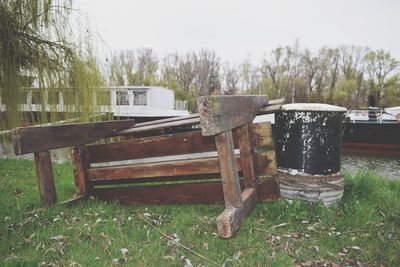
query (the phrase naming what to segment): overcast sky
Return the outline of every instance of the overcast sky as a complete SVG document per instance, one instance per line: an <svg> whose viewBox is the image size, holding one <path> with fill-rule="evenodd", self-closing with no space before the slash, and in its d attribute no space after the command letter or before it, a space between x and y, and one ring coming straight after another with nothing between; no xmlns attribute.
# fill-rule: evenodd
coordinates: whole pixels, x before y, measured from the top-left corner
<svg viewBox="0 0 400 267"><path fill-rule="evenodd" d="M76 6L87 14L92 30L96 31L111 50L134 49L142 47L153 48L159 56L176 51L182 53L189 51L197 51L203 48L213 50L224 60L239 63L249 55L255 62L260 61L264 54L279 46L293 45L298 38L301 48L309 48L315 51L325 45L332 47L343 45L352 45L367 46L373 49L384 49L391 52L394 57L400 60L400 0L278 0L141 0L78 0Z"/></svg>

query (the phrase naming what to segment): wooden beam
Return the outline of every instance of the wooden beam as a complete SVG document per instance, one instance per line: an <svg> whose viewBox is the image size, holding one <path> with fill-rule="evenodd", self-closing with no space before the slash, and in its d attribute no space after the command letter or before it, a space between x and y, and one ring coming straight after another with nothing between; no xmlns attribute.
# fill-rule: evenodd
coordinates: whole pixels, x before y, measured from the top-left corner
<svg viewBox="0 0 400 267"><path fill-rule="evenodd" d="M274 113L280 110L283 104L286 102L284 98L279 98L281 99L277 99L271 100L269 101L267 106L263 107L259 113L257 114L260 115L265 114L269 114Z"/></svg>
<svg viewBox="0 0 400 267"><path fill-rule="evenodd" d="M242 205L241 191L238 174L238 169L236 165L236 158L233 145L233 140L232 133L230 130L220 134L215 137L215 140L218 153L219 165L221 174L222 184L224 194L225 204L227 208L238 207Z"/></svg>
<svg viewBox="0 0 400 267"><path fill-rule="evenodd" d="M273 175L277 173L277 165L274 141L272 133L272 128L270 122L264 122L262 123L253 124L252 131L252 141L254 149L254 164L256 171L257 175Z"/></svg>
<svg viewBox="0 0 400 267"><path fill-rule="evenodd" d="M113 136L127 135L131 134L147 132L152 131L183 126L195 125L200 123L200 118L196 115L197 116L185 117L184 117L179 120L175 120L167 122L159 122L155 121L151 124L146 122L147 123L139 124L135 125L135 126L125 130L122 130Z"/></svg>
<svg viewBox="0 0 400 267"><path fill-rule="evenodd" d="M167 135L127 140L120 142L116 142L108 144L99 144L87 146L87 149L90 163L96 163L116 161L166 156L217 151L213 137L203 137L200 131L194 131L185 133Z"/></svg>
<svg viewBox="0 0 400 267"><path fill-rule="evenodd" d="M87 178L89 182L119 180L125 180L145 178L182 176L189 175L199 175L204 174L219 173L220 169L218 160L215 156L214 158L204 158L189 160L185 160L151 163L127 165L91 168L87 170ZM235 171L240 171L241 166L239 157L236 161L234 157L235 166L239 169Z"/></svg>
<svg viewBox="0 0 400 267"><path fill-rule="evenodd" d="M202 133L204 136L215 135L223 132L252 122L256 114L260 112L261 108L267 105L268 101L266 96L205 96L197 99L198 109L200 116L200 122L202 129Z"/></svg>
<svg viewBox="0 0 400 267"><path fill-rule="evenodd" d="M89 163L97 163L147 158L169 156L173 154L176 155L216 151L214 137L206 136L202 136L201 130L190 132L140 138L130 139L119 142L115 142L107 144L95 144L87 146L87 150ZM264 123L252 124L248 129L253 131L253 139L254 146L263 146L268 145L273 146L273 142L270 124ZM240 135L236 130L233 134L234 147L238 149L239 145L238 139Z"/></svg>
<svg viewBox="0 0 400 267"><path fill-rule="evenodd" d="M251 140L251 136L249 124L239 127L238 129L239 133L239 140L240 154L242 166L242 170L245 182L245 188L254 188L256 185L256 181L257 177L255 171L254 165L253 148L253 144Z"/></svg>
<svg viewBox="0 0 400 267"><path fill-rule="evenodd" d="M233 207L227 208L216 218L217 224L218 235L223 238L229 238L233 236L240 226L243 221L253 209L258 200L257 192L255 188L246 188L241 195L243 201L243 205L239 207Z"/></svg>
<svg viewBox="0 0 400 267"><path fill-rule="evenodd" d="M138 185L134 186L114 187L108 187L94 188L92 194L99 199L105 201L117 201L127 205L148 204L194 204L205 203L209 204L214 203L223 203L224 200L221 181L215 182L198 182L157 185L150 185L142 186ZM275 179L267 179L259 182L258 191L259 200L266 202L277 200L279 197L279 189Z"/></svg>
<svg viewBox="0 0 400 267"><path fill-rule="evenodd" d="M271 123L269 122L264 122L260 123L252 124L252 141L254 146L257 147L264 147L272 149L275 147L274 142Z"/></svg>
<svg viewBox="0 0 400 267"><path fill-rule="evenodd" d="M19 155L28 153L45 151L59 148L77 146L93 142L102 138L108 137L115 133L134 125L134 120L122 120L120 121L97 122L91 123L85 123L50 126L43 126L21 127L12 130L12 140L15 154Z"/></svg>
<svg viewBox="0 0 400 267"><path fill-rule="evenodd" d="M35 164L36 166L37 181L40 197L41 202L43 206L49 206L55 204L57 200L55 185L53 176L51 159L49 151L42 152L38 152L34 153Z"/></svg>
<svg viewBox="0 0 400 267"><path fill-rule="evenodd" d="M78 188L78 195L81 196L86 196L90 190L90 189L87 182L87 176L86 171L89 167L89 162L88 164L86 148L85 146L81 146L77 147L73 147L71 155L74 166L74 172L75 182Z"/></svg>
<svg viewBox="0 0 400 267"><path fill-rule="evenodd" d="M275 150L265 150L261 148L255 148L254 160L254 164L255 170L258 176L269 175L273 175L277 174L277 165L275 153Z"/></svg>

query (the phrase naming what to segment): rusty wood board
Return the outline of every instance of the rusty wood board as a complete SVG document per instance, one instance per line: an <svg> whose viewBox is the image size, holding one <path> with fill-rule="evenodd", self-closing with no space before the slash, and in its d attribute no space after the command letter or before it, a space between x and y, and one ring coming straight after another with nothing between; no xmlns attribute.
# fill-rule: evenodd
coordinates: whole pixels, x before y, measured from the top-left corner
<svg viewBox="0 0 400 267"><path fill-rule="evenodd" d="M273 175L277 174L277 164L274 150L270 150L264 151L258 148L257 147L254 156L254 164L255 170L258 176L269 175Z"/></svg>
<svg viewBox="0 0 400 267"><path fill-rule="evenodd" d="M183 117L178 120L166 121L168 122L153 121L151 124L150 122L140 123L128 129L123 130L114 135L115 136L127 135L131 134L140 133L158 130L183 126L195 125L200 123L200 119L198 115L194 116L186 117Z"/></svg>
<svg viewBox="0 0 400 267"><path fill-rule="evenodd" d="M259 115L266 114L274 113L280 110L282 105L285 103L285 99L284 98L280 98L280 99L269 100L268 105L262 108L260 112L258 113Z"/></svg>
<svg viewBox="0 0 400 267"><path fill-rule="evenodd" d="M54 178L52 170L52 165L49 151L42 152L38 152L34 153L35 164L36 166L37 182L39 190L40 198L41 202L43 206L49 206L55 204L57 200L55 185Z"/></svg>
<svg viewBox="0 0 400 267"><path fill-rule="evenodd" d="M217 203L223 203L224 200L223 195L221 182L217 182L183 183L178 184L138 186L112 187L93 188L93 195L101 200L108 201L117 201L127 205L148 204L197 204L202 203L206 204ZM274 179L269 179L267 180L261 180L257 188L259 192L258 195L260 201L267 202L273 201L279 199L279 189Z"/></svg>
<svg viewBox="0 0 400 267"><path fill-rule="evenodd" d="M108 144L92 145L87 146L90 163L96 163L144 158L159 157L172 155L176 155L216 151L214 138L210 137L203 137L200 131L195 131L186 133L166 135L151 137L134 139L118 142Z"/></svg>
<svg viewBox="0 0 400 267"><path fill-rule="evenodd" d="M212 158L208 157L204 158L199 157L188 160L180 160L134 164L130 164L113 166L88 168L86 172L88 176L88 181L100 181L109 180L111 181L121 179L133 179L161 177L176 177L190 175L210 174L212 173L219 174L220 171L218 161L216 157ZM267 152L257 153L254 154L254 165L257 175L271 175L276 173L276 167L273 163L277 161L273 158L269 158L275 155L272 150ZM241 158L236 158L236 165L239 173L242 170Z"/></svg>
<svg viewBox="0 0 400 267"><path fill-rule="evenodd" d="M253 145L256 147L260 147L262 146L266 148L274 149L274 141L272 131L272 127L270 122L264 122L260 123L252 124L252 137Z"/></svg>
<svg viewBox="0 0 400 267"><path fill-rule="evenodd" d="M18 155L35 152L45 151L59 148L77 146L93 142L102 138L108 137L115 133L134 125L134 120L124 120L120 121L115 121L73 124L50 126L43 126L21 127L12 130L12 140L15 154Z"/></svg>
<svg viewBox="0 0 400 267"><path fill-rule="evenodd" d="M178 155L216 151L215 141L213 137L206 136L202 136L200 131L195 131L191 132L165 135L131 139L119 142L115 142L107 144L96 144L87 146L89 163L98 163L146 158L159 157L174 155ZM273 142L272 138L270 125L262 122L257 124L252 124L254 144L256 146L263 146L268 145L273 146ZM239 148L237 130L234 133L234 147Z"/></svg>
<svg viewBox="0 0 400 267"><path fill-rule="evenodd" d="M243 205L238 207L234 207L226 208L216 219L217 223L218 235L223 238L229 238L233 236L240 226L243 221L253 209L258 200L257 192L255 188L246 188L242 193Z"/></svg>
<svg viewBox="0 0 400 267"><path fill-rule="evenodd" d="M245 187L247 188L256 186L256 181L257 177L255 172L254 163L254 159L253 155L254 151L253 148L253 144L251 140L251 132L250 125L248 124L238 128L239 136L239 140L240 154L242 166L242 170L245 181Z"/></svg>
<svg viewBox="0 0 400 267"><path fill-rule="evenodd" d="M257 188L258 192L258 201L263 202L270 202L278 200L280 197L279 187L275 177L274 175L273 178L258 180L258 184Z"/></svg>
<svg viewBox="0 0 400 267"><path fill-rule="evenodd" d="M277 173L277 166L276 155L274 147L274 140L272 134L272 130L271 123L267 122L261 123L253 124L253 128L252 140L254 148L254 164L256 171L257 175L273 175Z"/></svg>
<svg viewBox="0 0 400 267"><path fill-rule="evenodd" d="M81 146L77 147L73 147L71 155L74 166L74 170L75 184L77 185L78 189L78 195L82 196L87 195L90 190L88 187L87 180L86 170L88 169L89 165L87 159L87 154L86 147L84 146Z"/></svg>
<svg viewBox="0 0 400 267"><path fill-rule="evenodd" d="M261 108L267 105L268 101L266 96L205 96L197 99L198 109L200 116L200 122L202 129L202 133L204 136L215 135L252 122L256 114L260 112Z"/></svg>
<svg viewBox="0 0 400 267"><path fill-rule="evenodd" d="M161 123L165 123L174 122L185 120L196 118L199 118L199 114L195 113L197 114L193 114L186 116L182 116L174 117L163 119L154 120L145 122L138 123L133 127L141 127L145 126L156 125Z"/></svg>
<svg viewBox="0 0 400 267"><path fill-rule="evenodd" d="M183 160L168 162L164 162L140 164L105 167L91 168L87 170L87 179L92 182L96 181L119 180L161 177L168 177L202 174L220 173L220 170L217 157L214 158L205 158L190 160ZM238 157L237 164L235 160L235 165L238 166L238 172L241 168L240 160Z"/></svg>
<svg viewBox="0 0 400 267"><path fill-rule="evenodd" d="M217 147L219 163L222 182L223 190L224 194L225 204L227 208L234 207L242 206L241 191L238 174L238 170L236 162L236 156L234 151L233 142L232 132L230 130L220 134L215 137L216 147Z"/></svg>

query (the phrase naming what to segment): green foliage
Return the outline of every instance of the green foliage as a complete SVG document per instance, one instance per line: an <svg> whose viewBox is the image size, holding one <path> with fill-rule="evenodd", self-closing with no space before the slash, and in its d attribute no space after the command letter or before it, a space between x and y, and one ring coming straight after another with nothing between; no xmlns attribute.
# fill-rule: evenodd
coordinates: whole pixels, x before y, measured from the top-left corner
<svg viewBox="0 0 400 267"><path fill-rule="evenodd" d="M400 62L391 56L390 53L383 50L378 50L376 51L370 51L365 55L364 60L366 64L368 77L368 81L370 93L373 95L378 103L384 96L384 92L388 85L389 74L395 70L396 68L400 66Z"/></svg>
<svg viewBox="0 0 400 267"><path fill-rule="evenodd" d="M399 266L400 232L400 182L384 179L371 172L361 172L355 176L345 175L346 182L344 198L338 206L326 207L322 203L312 204L280 200L272 203L259 203L232 239L224 240L216 237L215 220L223 209L223 205L126 206L89 199L72 206L58 204L46 210L40 208L36 184L34 162L25 160L0 159L0 215L0 266L34 266L38 265L79 266L109 266L116 263L131 266L182 266L187 259L195 266L213 266L211 264L167 240L161 234L178 237L180 243L220 265L231 266L290 266L294 264L319 265L334 263L340 266L354 265L375 266ZM59 201L72 197L75 191L71 163L53 164ZM121 249L127 249L127 254L122 253Z"/></svg>
<svg viewBox="0 0 400 267"><path fill-rule="evenodd" d="M68 39L70 35L69 18L72 8L72 2L68 0L60 0L56 1L46 0L18 1L0 1L0 90L2 102L6 107L0 125L0 130L8 129L25 124L51 122L74 117L87 117L93 109L90 92L102 84L102 79L95 60L90 51L90 45L82 43L73 45ZM83 103L78 107L80 113L67 112L60 116L56 109L56 101L59 89L66 90L72 88L73 93L67 94L68 102L75 103L77 98ZM20 112L20 105L30 92L26 89L33 86L38 89L32 91L41 106L41 112ZM46 103L47 99L54 104L50 106L51 112L46 112Z"/></svg>
<svg viewBox="0 0 400 267"><path fill-rule="evenodd" d="M355 99L356 82L353 78L349 80L342 80L338 82L335 89L333 93L333 103L340 106L350 107L354 107L357 102L357 99Z"/></svg>

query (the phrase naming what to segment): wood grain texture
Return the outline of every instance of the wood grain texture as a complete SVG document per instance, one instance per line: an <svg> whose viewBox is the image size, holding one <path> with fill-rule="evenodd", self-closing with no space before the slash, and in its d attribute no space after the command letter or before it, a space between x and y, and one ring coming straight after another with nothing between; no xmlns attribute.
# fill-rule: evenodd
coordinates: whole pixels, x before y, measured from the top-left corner
<svg viewBox="0 0 400 267"><path fill-rule="evenodd" d="M233 145L233 140L232 133L230 130L217 135L215 138L216 145L218 153L219 164L221 176L223 190L224 194L225 204L227 208L238 207L242 205L241 191L238 174L238 169L236 165L236 158Z"/></svg>
<svg viewBox="0 0 400 267"><path fill-rule="evenodd" d="M239 136L239 143L241 162L242 166L242 170L245 182L245 188L254 188L256 185L256 180L257 178L254 166L253 148L253 144L251 140L251 130L248 124L238 128Z"/></svg>
<svg viewBox="0 0 400 267"><path fill-rule="evenodd" d="M108 137L115 133L134 125L134 120L123 120L121 121L98 122L92 123L84 123L50 126L43 126L21 127L12 130L12 140L15 154L18 155L35 152L45 151L59 148L77 146L93 142L102 138Z"/></svg>
<svg viewBox="0 0 400 267"><path fill-rule="evenodd" d="M148 204L201 204L223 203L224 199L223 195L221 181L215 182L197 182L161 185L134 186L116 187L110 187L94 188L91 194L101 200L120 202L127 205ZM258 190L259 201L268 202L279 199L279 189L274 179L261 180L257 188Z"/></svg>
<svg viewBox="0 0 400 267"><path fill-rule="evenodd" d="M277 174L277 163L276 159L275 152L274 150L265 150L265 151L260 148L255 148L256 150L254 156L254 164L255 170L258 176L269 175L273 175Z"/></svg>
<svg viewBox="0 0 400 267"><path fill-rule="evenodd" d="M277 164L276 157L275 148L272 130L271 123L269 122L265 122L261 123L253 124L252 131L252 140L254 148L254 165L257 175L273 175L277 174Z"/></svg>
<svg viewBox="0 0 400 267"><path fill-rule="evenodd" d="M200 131L195 131L186 133L166 135L152 137L133 139L120 142L116 142L108 144L92 145L87 146L90 163L97 163L135 159L157 157L205 152L216 151L216 148L214 138L210 137L203 137Z"/></svg>
<svg viewBox="0 0 400 267"><path fill-rule="evenodd" d="M268 101L266 96L205 96L197 99L198 109L200 116L200 122L203 136L215 135L252 122L256 114L260 112L261 108L267 105Z"/></svg>
<svg viewBox="0 0 400 267"><path fill-rule="evenodd" d="M154 121L151 123L148 122L135 125L135 126L125 130L123 130L115 134L114 136L126 135L146 132L159 130L164 129L173 128L181 126L195 125L200 123L200 118L196 115L197 116L183 117L182 117L178 120L174 120L166 122Z"/></svg>
<svg viewBox="0 0 400 267"><path fill-rule="evenodd" d="M261 109L262 110L258 113L259 115L266 114L274 113L280 111L280 110L282 106L285 102L285 100L284 98L280 98L280 99L269 100L268 105L267 105Z"/></svg>
<svg viewBox="0 0 400 267"><path fill-rule="evenodd" d="M246 188L242 194L243 204L238 207L233 207L227 208L216 218L217 224L218 235L223 238L229 238L233 236L240 226L243 221L253 209L258 200L257 192L255 188Z"/></svg>
<svg viewBox="0 0 400 267"><path fill-rule="evenodd" d="M87 178L89 182L113 180L121 180L158 177L169 177L190 175L219 173L220 169L218 160L215 156L214 158L204 158L189 160L181 160L168 162L164 162L141 164L125 165L105 167L91 168L87 170ZM235 167L238 167L237 171L241 170L240 158L235 159Z"/></svg>
<svg viewBox="0 0 400 267"><path fill-rule="evenodd" d="M260 123L252 124L252 139L254 147L258 147L262 146L267 148L274 149L274 142L271 123L269 122L264 122Z"/></svg>
<svg viewBox="0 0 400 267"><path fill-rule="evenodd" d="M87 146L89 163L99 163L117 161L146 158L159 157L166 156L216 151L214 138L209 136L202 136L201 130L191 132L154 136L141 138L129 139L124 141L105 144L96 144ZM252 124L253 132L254 145L262 146L272 144L272 140L271 127L260 124ZM236 130L233 136L234 138L234 148L239 148L238 135Z"/></svg>
<svg viewBox="0 0 400 267"><path fill-rule="evenodd" d="M51 157L49 151L42 152L38 152L34 153L34 158L36 167L37 181L40 197L41 202L43 206L49 206L55 204L57 201L56 191L52 169Z"/></svg>
<svg viewBox="0 0 400 267"><path fill-rule="evenodd" d="M88 194L89 188L88 184L87 183L87 179L86 170L87 170L89 166L87 158L86 146L80 146L78 147L74 147L71 154L72 160L74 166L74 170L75 184L77 185L78 189L78 195L83 196Z"/></svg>

